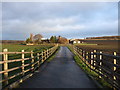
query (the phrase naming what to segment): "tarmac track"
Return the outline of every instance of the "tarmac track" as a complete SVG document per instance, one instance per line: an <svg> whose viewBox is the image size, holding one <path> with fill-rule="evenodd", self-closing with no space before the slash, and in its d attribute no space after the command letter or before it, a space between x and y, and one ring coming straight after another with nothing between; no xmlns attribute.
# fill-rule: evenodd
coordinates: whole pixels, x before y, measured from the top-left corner
<svg viewBox="0 0 120 90"><path fill-rule="evenodd" d="M33 75L33 76L22 83L19 88L97 88L97 87L94 83L83 71L75 62L73 58L74 55L73 54L67 47L60 47L60 49L53 60L49 63L46 63L42 65L38 71L38 72Z"/></svg>

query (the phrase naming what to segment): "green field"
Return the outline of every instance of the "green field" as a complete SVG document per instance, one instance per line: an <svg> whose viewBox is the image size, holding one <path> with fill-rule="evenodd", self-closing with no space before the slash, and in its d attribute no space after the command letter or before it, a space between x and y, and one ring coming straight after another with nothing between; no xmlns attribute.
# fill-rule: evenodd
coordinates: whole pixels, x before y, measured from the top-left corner
<svg viewBox="0 0 120 90"><path fill-rule="evenodd" d="M39 51L43 51L41 50L46 49L52 47L54 45L26 45L12 44L2 44L2 49L3 49L7 48L9 52L21 52L21 50L29 51L33 50L34 52Z"/></svg>
<svg viewBox="0 0 120 90"><path fill-rule="evenodd" d="M39 53L42 52L44 50L48 49L49 48L53 47L53 45L26 45L12 44L2 44L2 51L4 49L8 49L8 52L21 52L23 50L26 52L30 52L31 50L36 53L33 54L35 55L38 51ZM16 59L21 58L21 54L10 54L9 56L8 54L8 59L11 60L12 59ZM25 54L25 57L30 57L30 54Z"/></svg>

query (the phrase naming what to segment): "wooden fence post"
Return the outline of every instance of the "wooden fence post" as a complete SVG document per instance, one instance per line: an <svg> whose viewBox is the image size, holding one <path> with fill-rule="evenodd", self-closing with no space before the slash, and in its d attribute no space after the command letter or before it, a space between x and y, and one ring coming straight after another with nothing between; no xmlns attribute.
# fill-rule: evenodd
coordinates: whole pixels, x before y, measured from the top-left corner
<svg viewBox="0 0 120 90"><path fill-rule="evenodd" d="M43 57L44 52L42 50L41 55L42 60L41 60L43 64L44 60L44 55Z"/></svg>
<svg viewBox="0 0 120 90"><path fill-rule="evenodd" d="M49 57L48 48L47 50L47 59Z"/></svg>
<svg viewBox="0 0 120 90"><path fill-rule="evenodd" d="M88 61L88 52L86 52L86 58Z"/></svg>
<svg viewBox="0 0 120 90"><path fill-rule="evenodd" d="M90 63L91 65L91 69L93 69L93 52L91 52L91 59Z"/></svg>
<svg viewBox="0 0 120 90"><path fill-rule="evenodd" d="M114 62L113 73L116 71L116 69L117 69L115 65L117 64L117 60L115 58L114 60L113 64ZM116 76L114 76L114 73L113 75L113 79L116 80ZM117 54L118 53L114 52L114 56L117 56Z"/></svg>
<svg viewBox="0 0 120 90"><path fill-rule="evenodd" d="M46 60L47 54L46 55L46 50L44 50L44 57L45 59L43 60Z"/></svg>
<svg viewBox="0 0 120 90"><path fill-rule="evenodd" d="M83 56L83 48L81 52L82 52L82 58Z"/></svg>
<svg viewBox="0 0 120 90"><path fill-rule="evenodd" d="M22 50L22 73L24 76L24 50Z"/></svg>
<svg viewBox="0 0 120 90"><path fill-rule="evenodd" d="M94 70L96 68L95 64L96 66L96 54L95 53L98 51L94 50L94 56L93 59L94 57L93 62Z"/></svg>
<svg viewBox="0 0 120 90"><path fill-rule="evenodd" d="M4 74L4 78L7 79L8 77L8 72L5 70L8 70L8 61L7 63L8 59L8 53L7 55L8 49L4 49L3 52L4 52L3 56L4 62L4 71L6 71ZM8 80L6 80L5 83L6 86L8 84Z"/></svg>
<svg viewBox="0 0 120 90"><path fill-rule="evenodd" d="M32 61L31 60L32 65L31 65L33 72L34 70L34 60L33 51L31 51L31 55Z"/></svg>
<svg viewBox="0 0 120 90"><path fill-rule="evenodd" d="M37 58L39 61L39 53L37 53Z"/></svg>
<svg viewBox="0 0 120 90"><path fill-rule="evenodd" d="M89 54L87 50L86 55L86 65L87 63L86 67L88 64L88 54Z"/></svg>
<svg viewBox="0 0 120 90"><path fill-rule="evenodd" d="M37 56L38 68L40 64L40 59L39 61L40 57L39 59L40 54L38 53L37 52Z"/></svg>
<svg viewBox="0 0 120 90"><path fill-rule="evenodd" d="M91 71L91 51L88 51L88 62L90 66L90 73Z"/></svg>
<svg viewBox="0 0 120 90"><path fill-rule="evenodd" d="M84 50L81 52L83 53L82 55L83 59L85 55L84 53Z"/></svg>
<svg viewBox="0 0 120 90"><path fill-rule="evenodd" d="M100 67L99 65L100 69L99 67L99 72L101 75L101 70L102 62L102 58L103 58L101 54L102 54L102 51L100 51L100 65L99 63ZM99 74L99 78L101 78L101 76Z"/></svg>

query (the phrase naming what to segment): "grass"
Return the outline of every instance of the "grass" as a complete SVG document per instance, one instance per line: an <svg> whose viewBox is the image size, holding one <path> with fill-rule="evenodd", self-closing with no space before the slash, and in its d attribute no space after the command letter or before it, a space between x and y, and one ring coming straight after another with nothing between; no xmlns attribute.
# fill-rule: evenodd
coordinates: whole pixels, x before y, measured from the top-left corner
<svg viewBox="0 0 120 90"><path fill-rule="evenodd" d="M74 56L74 59L79 66L89 75L93 77L91 78L93 78L100 83L103 87L104 88L112 88L109 83L106 82L103 78L99 78L99 75L95 72L91 70L89 70L91 69L87 67L85 63L83 63L81 59L77 56Z"/></svg>
<svg viewBox="0 0 120 90"><path fill-rule="evenodd" d="M48 63L51 62L56 55L56 52L57 54L60 48L60 47L59 45L56 51L53 55L49 57L47 61Z"/></svg>
<svg viewBox="0 0 120 90"><path fill-rule="evenodd" d="M53 45L46 45L48 44L44 45L36 45L30 46L26 45L12 44L2 44L2 49L3 49L7 48L8 50L8 52L21 52L23 49L26 53L27 52L33 51L35 56L36 54L37 53L43 52L42 51L47 49L53 47ZM17 59L21 58L21 54L10 54L8 57L9 60L13 59ZM30 54L25 54L25 58L30 57Z"/></svg>
<svg viewBox="0 0 120 90"><path fill-rule="evenodd" d="M48 44L44 45L27 45L13 44L2 44L2 49L3 49L7 48L9 50L7 51L14 52L14 51L18 52L16 51L20 52L22 52L20 51L24 49L25 51L29 51L33 50L34 52L41 51L44 49L46 49L52 47L54 45L46 45Z"/></svg>
<svg viewBox="0 0 120 90"><path fill-rule="evenodd" d="M73 49L69 46L68 45L69 50L75 54L74 58L75 62L79 65L77 66L81 66L79 67L84 70L85 73L86 71L86 74L95 80L104 88L112 88L110 84L106 82L103 78L99 78L99 75L95 72L91 70L89 70L91 69L87 67L85 63L81 60L79 56L74 53Z"/></svg>

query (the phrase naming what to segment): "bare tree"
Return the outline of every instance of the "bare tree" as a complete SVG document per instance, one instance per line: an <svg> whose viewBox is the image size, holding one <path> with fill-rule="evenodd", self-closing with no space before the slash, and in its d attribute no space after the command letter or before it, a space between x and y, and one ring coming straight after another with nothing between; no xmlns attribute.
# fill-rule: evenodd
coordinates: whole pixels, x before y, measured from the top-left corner
<svg viewBox="0 0 120 90"><path fill-rule="evenodd" d="M40 34L36 34L33 38L34 42L36 43L40 43L41 42L41 38L42 38L44 37Z"/></svg>
<svg viewBox="0 0 120 90"><path fill-rule="evenodd" d="M66 38L59 36L58 39L58 43L64 44L68 44L69 42L70 41Z"/></svg>

